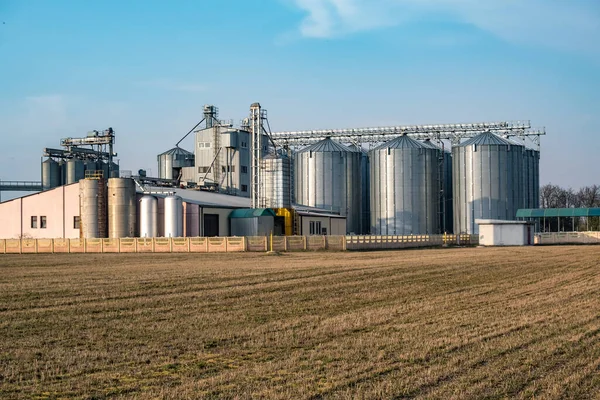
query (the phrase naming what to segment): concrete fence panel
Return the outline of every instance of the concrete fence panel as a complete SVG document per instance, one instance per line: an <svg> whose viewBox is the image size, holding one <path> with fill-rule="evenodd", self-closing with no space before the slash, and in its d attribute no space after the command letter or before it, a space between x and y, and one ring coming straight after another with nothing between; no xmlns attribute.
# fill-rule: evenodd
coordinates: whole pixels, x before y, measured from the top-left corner
<svg viewBox="0 0 600 400"><path fill-rule="evenodd" d="M308 236L307 239L307 250L315 251L320 250L324 250L326 247L326 241L325 236Z"/></svg>
<svg viewBox="0 0 600 400"><path fill-rule="evenodd" d="M102 253L103 251L103 239L93 238L89 238L91 239L85 239L85 252L88 253Z"/></svg>
<svg viewBox="0 0 600 400"><path fill-rule="evenodd" d="M154 250L154 239L150 238L136 238L136 248L138 253L144 253L153 252Z"/></svg>
<svg viewBox="0 0 600 400"><path fill-rule="evenodd" d="M190 243L189 238L172 238L172 252L183 253L191 252L190 251Z"/></svg>
<svg viewBox="0 0 600 400"><path fill-rule="evenodd" d="M290 236L286 237L286 246L288 251L302 251L307 249L306 242L306 236Z"/></svg>
<svg viewBox="0 0 600 400"><path fill-rule="evenodd" d="M85 239L70 239L69 242L69 252L72 253L84 253L85 251Z"/></svg>
<svg viewBox="0 0 600 400"><path fill-rule="evenodd" d="M37 240L35 239L22 239L21 242L21 253L26 254L37 253Z"/></svg>
<svg viewBox="0 0 600 400"><path fill-rule="evenodd" d="M227 243L226 238L222 237L211 237L209 238L208 239L207 248L208 252L226 252L227 250Z"/></svg>
<svg viewBox="0 0 600 400"><path fill-rule="evenodd" d="M203 253L208 252L208 238L204 237L192 237L194 238L189 238L190 248L190 252L199 253Z"/></svg>
<svg viewBox="0 0 600 400"><path fill-rule="evenodd" d="M6 239L5 242L5 253L8 254L17 254L21 253L21 240L17 239Z"/></svg>
<svg viewBox="0 0 600 400"><path fill-rule="evenodd" d="M242 252L246 251L246 241L245 237L227 237L226 240L226 246L227 252Z"/></svg>
<svg viewBox="0 0 600 400"><path fill-rule="evenodd" d="M53 239L53 252L56 253L68 253L69 251L69 245L70 240L68 239L64 239L60 238L62 239Z"/></svg>
<svg viewBox="0 0 600 400"><path fill-rule="evenodd" d="M102 249L103 253L119 253L120 251L120 239L114 238L106 238L102 239Z"/></svg>
<svg viewBox="0 0 600 400"><path fill-rule="evenodd" d="M137 251L136 244L136 239L134 238L122 238L120 239L119 240L119 248L121 253L134 253Z"/></svg>
<svg viewBox="0 0 600 400"><path fill-rule="evenodd" d="M164 237L166 238L154 238L154 252L157 253L168 253L172 252L172 239L170 238Z"/></svg>
<svg viewBox="0 0 600 400"><path fill-rule="evenodd" d="M345 236L326 236L326 249L329 250L342 251L346 250L345 240Z"/></svg>
<svg viewBox="0 0 600 400"><path fill-rule="evenodd" d="M38 239L37 242L37 253L52 253L54 252L53 245L53 240L51 239Z"/></svg>
<svg viewBox="0 0 600 400"><path fill-rule="evenodd" d="M285 236L274 236L271 238L269 238L270 243L269 245L269 249L273 251L286 251L287 249L286 240Z"/></svg>
<svg viewBox="0 0 600 400"><path fill-rule="evenodd" d="M247 237L246 239L247 243L247 251L254 252L263 252L268 250L268 243L267 239L269 239L265 236L255 236L251 237Z"/></svg>

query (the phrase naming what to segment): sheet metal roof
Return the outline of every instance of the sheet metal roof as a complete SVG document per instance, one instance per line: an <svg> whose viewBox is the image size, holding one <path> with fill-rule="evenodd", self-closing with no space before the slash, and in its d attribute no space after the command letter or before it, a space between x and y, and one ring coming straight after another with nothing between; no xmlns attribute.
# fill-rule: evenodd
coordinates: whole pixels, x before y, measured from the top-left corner
<svg viewBox="0 0 600 400"><path fill-rule="evenodd" d="M299 153L308 152L310 151L315 152L358 152L357 148L351 148L343 145L329 138L327 138L308 146L300 150Z"/></svg>
<svg viewBox="0 0 600 400"><path fill-rule="evenodd" d="M549 208L547 209L519 209L516 216L519 218L533 218L556 217L587 217L600 216L600 208Z"/></svg>
<svg viewBox="0 0 600 400"><path fill-rule="evenodd" d="M159 187L146 187L155 196L164 197L169 194L165 192L171 192L181 197L183 201L209 207L236 208L248 208L251 206L251 202L250 198L238 196L234 196L212 192L186 189ZM138 187L138 192L141 193Z"/></svg>
<svg viewBox="0 0 600 400"><path fill-rule="evenodd" d="M478 145L501 145L522 146L522 145L503 138L490 132L485 132L481 134L467 140L458 146L463 147L475 144Z"/></svg>
<svg viewBox="0 0 600 400"><path fill-rule="evenodd" d="M387 148L393 149L416 148L431 148L430 146L416 140L406 135L402 135L391 140L376 147L374 150L389 149Z"/></svg>
<svg viewBox="0 0 600 400"><path fill-rule="evenodd" d="M264 216L276 216L275 212L271 209L263 208L259 208L257 209L239 209L233 210L229 216L231 218L252 218Z"/></svg>

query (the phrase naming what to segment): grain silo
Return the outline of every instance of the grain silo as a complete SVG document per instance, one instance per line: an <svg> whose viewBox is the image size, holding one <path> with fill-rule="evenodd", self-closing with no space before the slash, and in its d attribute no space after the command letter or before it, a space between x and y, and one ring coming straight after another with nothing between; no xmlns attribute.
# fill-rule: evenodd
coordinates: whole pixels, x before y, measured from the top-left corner
<svg viewBox="0 0 600 400"><path fill-rule="evenodd" d="M148 195L144 195L140 200L139 211L140 225L140 237L147 238L158 237L158 201L156 197Z"/></svg>
<svg viewBox="0 0 600 400"><path fill-rule="evenodd" d="M442 142L442 147L438 146L428 139L422 142L423 144L438 151L438 166L440 175L442 178L440 182L441 185L439 189L441 194L439 203L440 225L439 224L440 233L453 233L453 208L452 204L453 200L452 191L452 153L444 147Z"/></svg>
<svg viewBox="0 0 600 400"><path fill-rule="evenodd" d="M294 182L296 203L303 205L327 210L347 217L346 223L348 233L362 233L361 220L361 192L362 188L361 175L361 153L327 138L301 150L296 154L294 164Z"/></svg>
<svg viewBox="0 0 600 400"><path fill-rule="evenodd" d="M107 237L107 197L106 180L102 179L84 179L79 182L80 198L80 236L83 238L103 238Z"/></svg>
<svg viewBox="0 0 600 400"><path fill-rule="evenodd" d="M525 147L524 152L524 167L523 165L524 173L524 189L525 203L522 207L530 209L539 208L539 163L540 155L539 151Z"/></svg>
<svg viewBox="0 0 600 400"><path fill-rule="evenodd" d="M195 163L195 157L193 153L178 147L175 147L157 156L159 172L159 179L173 179L175 180L179 178L181 173L181 169L185 167L194 167Z"/></svg>
<svg viewBox="0 0 600 400"><path fill-rule="evenodd" d="M53 159L49 158L42 162L42 186L43 190L48 190L60 186L61 182L61 172L60 167L58 162Z"/></svg>
<svg viewBox="0 0 600 400"><path fill-rule="evenodd" d="M66 177L65 175L66 184L71 184L77 182L85 177L85 166L83 161L78 159L72 158L67 161L66 166Z"/></svg>
<svg viewBox="0 0 600 400"><path fill-rule="evenodd" d="M454 147L452 151L453 164L454 228L455 233L478 234L479 231L475 219L490 219L515 220L517 210L525 205L523 193L524 188L522 175L523 165L523 146L488 132L485 132Z"/></svg>
<svg viewBox="0 0 600 400"><path fill-rule="evenodd" d="M371 183L371 233L377 235L389 235L436 234L439 230L439 193L440 179L438 163L439 150L426 145L407 136L403 135L381 145L370 151Z"/></svg>
<svg viewBox="0 0 600 400"><path fill-rule="evenodd" d="M136 215L136 197L135 182L129 178L110 178L108 182L108 237L113 238L135 237Z"/></svg>
<svg viewBox="0 0 600 400"><path fill-rule="evenodd" d="M291 208L293 195L292 187L293 167L291 159L285 154L270 154L261 159L261 166L260 171L264 189L262 198L260 200L260 208Z"/></svg>
<svg viewBox="0 0 600 400"><path fill-rule="evenodd" d="M164 198L164 237L183 237L183 205L181 197L174 195L170 195Z"/></svg>

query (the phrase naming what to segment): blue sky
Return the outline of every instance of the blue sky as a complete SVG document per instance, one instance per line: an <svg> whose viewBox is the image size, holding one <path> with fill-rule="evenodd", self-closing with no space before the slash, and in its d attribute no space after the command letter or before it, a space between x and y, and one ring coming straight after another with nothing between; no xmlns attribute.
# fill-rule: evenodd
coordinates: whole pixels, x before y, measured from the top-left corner
<svg viewBox="0 0 600 400"><path fill-rule="evenodd" d="M117 132L117 149L122 169L134 170L144 168L156 174L156 155L172 147L201 117L202 104L217 104L221 117L238 121L247 115L250 103L258 101L268 110L271 126L275 131L428 123L446 123L529 119L535 127L546 127L548 134L542 141L541 182L576 187L600 182L597 168L600 149L600 2L596 0L244 0L148 1L0 0L0 132L3 144L0 150L0 179L39 179L39 163L43 147L58 147L59 138L84 136L87 131L112 126Z"/></svg>

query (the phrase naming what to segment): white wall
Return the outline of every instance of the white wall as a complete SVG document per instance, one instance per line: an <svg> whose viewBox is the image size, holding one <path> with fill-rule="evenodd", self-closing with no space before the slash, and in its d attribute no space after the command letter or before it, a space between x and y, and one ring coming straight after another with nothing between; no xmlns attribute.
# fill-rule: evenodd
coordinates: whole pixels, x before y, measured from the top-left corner
<svg viewBox="0 0 600 400"><path fill-rule="evenodd" d="M58 187L53 189L16 199L0 204L0 238L79 238L80 234L79 229L74 229L74 217L79 215L79 183ZM37 227L32 229L31 222L31 216L37 217ZM46 217L46 228L41 227L41 216Z"/></svg>
<svg viewBox="0 0 600 400"><path fill-rule="evenodd" d="M531 244L533 244L533 226L525 224L481 224L479 227L479 244L485 246L521 246Z"/></svg>

